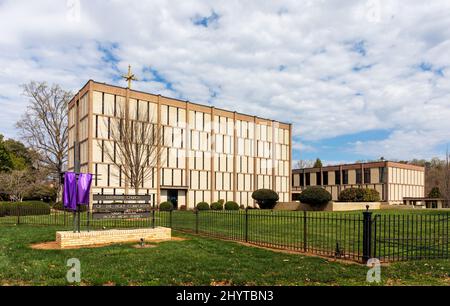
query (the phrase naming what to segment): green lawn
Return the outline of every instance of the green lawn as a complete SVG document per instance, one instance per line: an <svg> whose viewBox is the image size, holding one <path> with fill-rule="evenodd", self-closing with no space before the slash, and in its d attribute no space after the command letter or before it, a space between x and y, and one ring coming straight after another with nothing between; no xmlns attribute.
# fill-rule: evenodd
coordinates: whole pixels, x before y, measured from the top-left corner
<svg viewBox="0 0 450 306"><path fill-rule="evenodd" d="M198 216L191 211L173 211L171 218L169 212L155 212L155 225L170 226L174 229L203 234L204 235L241 241L248 241L257 245L277 247L301 251L305 250L320 255L334 256L337 251L344 258L356 260L361 260L362 253L363 215L361 211L340 213L320 212L308 212L306 216L301 212L292 212L249 210L247 216L245 211L225 211L221 212L209 211L199 212ZM449 237L450 215L448 211L426 210L384 210L372 212L374 221L372 228L374 238L372 247L374 251L372 255L386 261L396 261L411 258L448 258L450 242ZM53 211L51 215L35 216L20 216L20 222L26 224L58 225L59 229L70 229L72 225L71 215ZM91 221L91 228L141 227L151 226L152 219L140 219L138 220L97 220ZM0 223L7 224L17 223L18 217L0 217ZM82 214L83 229L86 225L86 215Z"/></svg>
<svg viewBox="0 0 450 306"><path fill-rule="evenodd" d="M127 244L91 249L69 250L32 250L29 244L46 241L54 241L57 228L53 227L24 225L18 226L1 225L0 230L0 285L66 285L65 276L67 272L66 261L70 258L77 258L81 260L82 285L200 285L221 284L244 285L366 285L367 268L363 265L333 262L325 259L294 254L286 254L258 248L245 246L237 243L206 238L175 232L175 236L187 238L183 241L171 241L158 244L155 248L136 249ZM450 260L424 260L390 264L381 268L382 285L450 285Z"/></svg>

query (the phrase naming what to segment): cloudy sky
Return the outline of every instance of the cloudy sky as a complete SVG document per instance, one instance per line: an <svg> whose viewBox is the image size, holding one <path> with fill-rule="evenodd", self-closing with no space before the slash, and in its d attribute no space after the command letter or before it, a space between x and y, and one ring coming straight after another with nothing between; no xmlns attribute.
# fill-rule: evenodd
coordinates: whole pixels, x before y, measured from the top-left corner
<svg viewBox="0 0 450 306"><path fill-rule="evenodd" d="M16 137L15 124L28 103L21 93L20 85L33 80L57 83L75 92L90 79L125 86L120 77L130 63L141 80L133 86L137 89L293 123L294 159L312 159L318 156L327 163L384 158L395 159L430 158L443 155L450 138L450 0L418 1L375 0L255 1L153 1L0 0L0 132L8 137Z"/></svg>

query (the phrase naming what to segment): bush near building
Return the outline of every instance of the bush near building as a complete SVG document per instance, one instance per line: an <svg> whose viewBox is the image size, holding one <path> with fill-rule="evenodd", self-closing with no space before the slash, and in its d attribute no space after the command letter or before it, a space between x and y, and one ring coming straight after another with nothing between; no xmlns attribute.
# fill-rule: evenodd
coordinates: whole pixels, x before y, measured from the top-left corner
<svg viewBox="0 0 450 306"><path fill-rule="evenodd" d="M299 196L299 200L303 203L315 206L325 204L332 200L332 197L330 193L326 190L320 187L316 186L312 186L305 189Z"/></svg>
<svg viewBox="0 0 450 306"><path fill-rule="evenodd" d="M279 198L278 194L274 191L269 189L261 189L257 190L252 193L252 197L257 203L261 209L273 209L279 199Z"/></svg>
<svg viewBox="0 0 450 306"><path fill-rule="evenodd" d="M166 202L162 202L159 207L160 211L172 211L174 208L173 204L171 202L167 201Z"/></svg>
<svg viewBox="0 0 450 306"><path fill-rule="evenodd" d="M240 207L239 206L236 202L232 201L228 201L227 203L226 201L224 208L225 206L225 210L239 210Z"/></svg>
<svg viewBox="0 0 450 306"><path fill-rule="evenodd" d="M196 207L198 211L199 210L210 210L210 207L208 203L204 202L199 202Z"/></svg>
<svg viewBox="0 0 450 306"><path fill-rule="evenodd" d="M211 210L214 210L219 211L224 209L224 207L222 202L215 202L211 203Z"/></svg>
<svg viewBox="0 0 450 306"><path fill-rule="evenodd" d="M366 188L348 188L346 189L341 191L339 195L339 201L344 202L376 202L380 201L380 197L379 192L374 189Z"/></svg>

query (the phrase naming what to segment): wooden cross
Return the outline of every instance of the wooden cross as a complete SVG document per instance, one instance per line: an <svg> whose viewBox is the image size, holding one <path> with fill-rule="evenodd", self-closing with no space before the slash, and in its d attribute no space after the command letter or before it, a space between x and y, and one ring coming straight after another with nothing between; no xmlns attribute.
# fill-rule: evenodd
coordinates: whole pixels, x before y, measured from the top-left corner
<svg viewBox="0 0 450 306"><path fill-rule="evenodd" d="M128 73L127 75L123 75L122 78L124 78L128 83L128 88L131 89L131 82L134 81L138 81L138 79L134 76L136 75L132 74L131 69L131 65L129 65L128 68Z"/></svg>

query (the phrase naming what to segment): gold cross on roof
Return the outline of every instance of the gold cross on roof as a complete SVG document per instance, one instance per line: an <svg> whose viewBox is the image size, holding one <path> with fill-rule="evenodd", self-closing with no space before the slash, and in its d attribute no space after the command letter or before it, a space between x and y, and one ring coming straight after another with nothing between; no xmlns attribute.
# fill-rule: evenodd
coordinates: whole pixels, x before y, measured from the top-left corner
<svg viewBox="0 0 450 306"><path fill-rule="evenodd" d="M122 78L124 78L128 83L128 88L131 89L131 81L138 81L138 79L134 76L136 75L132 74L131 69L131 65L129 65L128 68L128 73L127 75L123 75Z"/></svg>

